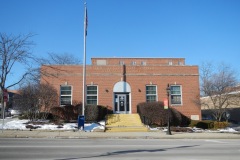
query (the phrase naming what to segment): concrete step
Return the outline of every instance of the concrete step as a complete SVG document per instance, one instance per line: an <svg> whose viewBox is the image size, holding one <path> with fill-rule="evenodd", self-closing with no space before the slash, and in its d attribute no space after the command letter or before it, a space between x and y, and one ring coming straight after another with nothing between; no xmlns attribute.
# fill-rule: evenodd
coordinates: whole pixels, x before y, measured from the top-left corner
<svg viewBox="0 0 240 160"><path fill-rule="evenodd" d="M106 132L148 132L148 128L143 126L139 127L108 127L106 128Z"/></svg>
<svg viewBox="0 0 240 160"><path fill-rule="evenodd" d="M106 125L106 132L147 132L148 130L148 128L143 125L140 118L138 114L111 114L113 115L108 115Z"/></svg>

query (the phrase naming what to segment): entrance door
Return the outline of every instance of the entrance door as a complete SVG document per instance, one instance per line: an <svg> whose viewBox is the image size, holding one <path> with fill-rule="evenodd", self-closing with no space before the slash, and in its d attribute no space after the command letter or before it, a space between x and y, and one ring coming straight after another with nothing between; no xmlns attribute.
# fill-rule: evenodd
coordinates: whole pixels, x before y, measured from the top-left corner
<svg viewBox="0 0 240 160"><path fill-rule="evenodd" d="M129 97L128 99L129 95L127 94L115 94L115 113L123 113L121 114L129 112L129 108L128 105Z"/></svg>

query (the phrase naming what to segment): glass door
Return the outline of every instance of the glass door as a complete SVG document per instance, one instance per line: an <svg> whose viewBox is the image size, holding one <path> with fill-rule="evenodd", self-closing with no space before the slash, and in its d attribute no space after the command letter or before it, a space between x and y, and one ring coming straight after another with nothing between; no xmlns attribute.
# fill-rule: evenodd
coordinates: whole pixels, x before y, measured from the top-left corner
<svg viewBox="0 0 240 160"><path fill-rule="evenodd" d="M127 104L128 104L127 101L127 95L125 94L115 94L115 104L114 111L115 113L119 113L123 114L127 113L127 107L128 109Z"/></svg>

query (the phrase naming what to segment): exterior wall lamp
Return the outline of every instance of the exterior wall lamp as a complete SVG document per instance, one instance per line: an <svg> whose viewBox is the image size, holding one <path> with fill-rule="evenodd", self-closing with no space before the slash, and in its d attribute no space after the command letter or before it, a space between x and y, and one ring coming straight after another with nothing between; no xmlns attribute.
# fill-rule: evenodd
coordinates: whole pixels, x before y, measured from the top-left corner
<svg viewBox="0 0 240 160"><path fill-rule="evenodd" d="M104 90L108 93L110 91L107 89Z"/></svg>

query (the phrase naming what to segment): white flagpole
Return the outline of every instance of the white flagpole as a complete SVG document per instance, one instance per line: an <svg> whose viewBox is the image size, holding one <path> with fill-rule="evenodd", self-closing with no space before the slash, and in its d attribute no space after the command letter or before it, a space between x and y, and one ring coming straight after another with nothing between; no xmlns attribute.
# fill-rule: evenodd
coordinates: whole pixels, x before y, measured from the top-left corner
<svg viewBox="0 0 240 160"><path fill-rule="evenodd" d="M86 95L86 88L85 90L86 86L86 43L87 27L87 10L86 3L85 1L84 14L84 49L83 64L83 96L82 109L82 113L83 117L85 114L84 111L85 113Z"/></svg>

